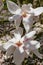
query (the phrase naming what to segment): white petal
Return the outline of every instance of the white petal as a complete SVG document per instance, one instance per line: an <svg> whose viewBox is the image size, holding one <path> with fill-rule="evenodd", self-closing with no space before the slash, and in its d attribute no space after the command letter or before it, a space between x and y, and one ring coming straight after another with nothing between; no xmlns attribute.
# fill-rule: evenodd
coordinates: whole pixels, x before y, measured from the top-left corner
<svg viewBox="0 0 43 65"><path fill-rule="evenodd" d="M32 51L39 58L42 59L42 55L38 51L37 49L38 47L36 47L34 46L34 43L32 44L30 43L30 41L25 42L24 44L26 44L25 46L27 48L27 54L30 54L28 53L28 50L30 53ZM36 44L36 43L35 43ZM37 46L37 45L36 46Z"/></svg>
<svg viewBox="0 0 43 65"><path fill-rule="evenodd" d="M31 2L30 4L27 5L25 4L22 5L22 10L28 12L29 11L30 13L32 6Z"/></svg>
<svg viewBox="0 0 43 65"><path fill-rule="evenodd" d="M36 31L32 31L26 34L21 38L21 42L25 42L24 43L32 39L36 33Z"/></svg>
<svg viewBox="0 0 43 65"><path fill-rule="evenodd" d="M23 17L23 24L26 31L26 32L30 31L30 29L32 26L34 22L33 20L33 16L31 14L27 14L27 16L25 17Z"/></svg>
<svg viewBox="0 0 43 65"><path fill-rule="evenodd" d="M16 15L18 16L14 16L14 19L16 28L18 28L20 25L22 18L20 15Z"/></svg>
<svg viewBox="0 0 43 65"><path fill-rule="evenodd" d="M6 51L5 50L3 47L3 44L1 40L0 41L0 50Z"/></svg>
<svg viewBox="0 0 43 65"><path fill-rule="evenodd" d="M0 45L0 50L5 51L5 50L1 44Z"/></svg>
<svg viewBox="0 0 43 65"><path fill-rule="evenodd" d="M21 22L22 19L20 15L14 15L8 18L10 19L7 20L11 21L15 21L15 26L19 26Z"/></svg>
<svg viewBox="0 0 43 65"><path fill-rule="evenodd" d="M23 17L23 21L28 23L28 21L29 23L32 17L32 14L26 14L26 17Z"/></svg>
<svg viewBox="0 0 43 65"><path fill-rule="evenodd" d="M23 53L24 51L23 46L25 45L21 45L19 48L20 53Z"/></svg>
<svg viewBox="0 0 43 65"><path fill-rule="evenodd" d="M40 48L40 43L37 43L36 47L35 45L36 49Z"/></svg>
<svg viewBox="0 0 43 65"><path fill-rule="evenodd" d="M18 41L20 41L21 37L21 36L17 30L17 33L14 32L15 39Z"/></svg>
<svg viewBox="0 0 43 65"><path fill-rule="evenodd" d="M42 59L42 54L39 53L37 49L33 50L33 52L38 58Z"/></svg>
<svg viewBox="0 0 43 65"><path fill-rule="evenodd" d="M15 42L16 42L15 38L14 38L10 40L3 45L3 47L7 50L9 48L11 48L9 47L13 45L13 47Z"/></svg>
<svg viewBox="0 0 43 65"><path fill-rule="evenodd" d="M3 47L7 50L11 45L12 47L12 44L7 42Z"/></svg>
<svg viewBox="0 0 43 65"><path fill-rule="evenodd" d="M24 4L22 6L22 10L25 11L29 9L28 5Z"/></svg>
<svg viewBox="0 0 43 65"><path fill-rule="evenodd" d="M28 56L30 54L29 50L25 50L25 51L27 54Z"/></svg>
<svg viewBox="0 0 43 65"><path fill-rule="evenodd" d="M20 41L22 44L25 39L25 36L23 36L20 40Z"/></svg>
<svg viewBox="0 0 43 65"><path fill-rule="evenodd" d="M36 49L40 48L40 43L38 41L32 40L30 42L31 45L35 46Z"/></svg>
<svg viewBox="0 0 43 65"><path fill-rule="evenodd" d="M26 46L25 46L27 49L27 55L29 50L30 53L32 51L38 58L42 59L42 54L39 53L37 49L36 49L34 45L31 45L28 41Z"/></svg>
<svg viewBox="0 0 43 65"><path fill-rule="evenodd" d="M43 13L43 7L39 7L35 9L34 10L34 16L37 16Z"/></svg>
<svg viewBox="0 0 43 65"><path fill-rule="evenodd" d="M21 64L23 61L25 57L27 57L26 53L24 52L25 53L20 53L20 52L17 48L14 53L14 60L16 65L21 65Z"/></svg>
<svg viewBox="0 0 43 65"><path fill-rule="evenodd" d="M40 47L40 43L36 41L31 40L33 41L29 40L25 42L24 43L26 47L29 51L32 51L39 48Z"/></svg>
<svg viewBox="0 0 43 65"><path fill-rule="evenodd" d="M14 52L16 48L17 47L14 47L13 45L9 47L6 51L7 51L6 55L9 56L14 53Z"/></svg>
<svg viewBox="0 0 43 65"><path fill-rule="evenodd" d="M19 27L16 29L15 28L14 35L16 34L21 36L20 37L23 35L23 28ZM16 36L15 35L15 37L16 37Z"/></svg>
<svg viewBox="0 0 43 65"><path fill-rule="evenodd" d="M36 47L30 44L30 46L28 48L26 45L28 51L29 49L30 53L32 51L38 58L42 59L42 54L40 54L36 48L34 48Z"/></svg>
<svg viewBox="0 0 43 65"><path fill-rule="evenodd" d="M7 6L9 11L13 14L15 14L15 10L16 11L21 8L13 2L11 1L6 0L8 1L5 2L7 2ZM18 12L19 12L19 11L18 10Z"/></svg>
<svg viewBox="0 0 43 65"><path fill-rule="evenodd" d="M9 21L13 21L13 16L12 16L8 18Z"/></svg>
<svg viewBox="0 0 43 65"><path fill-rule="evenodd" d="M28 33L24 36L27 38L32 38L36 33L36 31L32 31Z"/></svg>
<svg viewBox="0 0 43 65"><path fill-rule="evenodd" d="M30 29L30 25L28 23L24 22L23 23L24 27L26 31L27 34Z"/></svg>
<svg viewBox="0 0 43 65"><path fill-rule="evenodd" d="M8 42L12 43L15 42L15 38L13 36L13 38L8 41Z"/></svg>
<svg viewBox="0 0 43 65"><path fill-rule="evenodd" d="M29 2L28 7L32 7L32 4L30 3Z"/></svg>
<svg viewBox="0 0 43 65"><path fill-rule="evenodd" d="M11 21L14 21L16 28L18 28L20 24L22 19L20 15L14 15L8 18L10 19L7 20Z"/></svg>
<svg viewBox="0 0 43 65"><path fill-rule="evenodd" d="M0 46L2 46L3 45L1 40L0 42Z"/></svg>
<svg viewBox="0 0 43 65"><path fill-rule="evenodd" d="M19 15L21 15L21 9L17 9L14 14Z"/></svg>

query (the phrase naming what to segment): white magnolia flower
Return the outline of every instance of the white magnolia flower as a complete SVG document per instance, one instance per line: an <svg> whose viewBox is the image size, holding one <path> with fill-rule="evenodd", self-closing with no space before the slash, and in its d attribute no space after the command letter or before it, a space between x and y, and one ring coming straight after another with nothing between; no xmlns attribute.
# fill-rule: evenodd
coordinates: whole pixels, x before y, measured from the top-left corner
<svg viewBox="0 0 43 65"><path fill-rule="evenodd" d="M16 64L16 65L20 65L26 56L27 58L28 56L31 51L37 56L42 59L42 55L39 53L37 49L40 47L40 43L37 41L33 40L33 38L36 33L36 31L32 31L27 34L25 34L22 38L20 34L16 29L17 33L14 32L14 36L15 34L14 38L13 38L3 45L3 48L7 51L7 55L9 55L13 53L14 55L14 60Z"/></svg>
<svg viewBox="0 0 43 65"><path fill-rule="evenodd" d="M22 5L22 7L19 7L18 5L11 1L7 0L7 5L8 9L10 12L11 13L14 15L8 19L11 21L15 20L13 21L15 21L16 28L19 27L19 26L21 22L21 20L23 20L23 24L26 31L27 33L29 31L33 23L35 22L34 17L39 16L42 12L43 14L43 7L39 7L35 9L33 9L31 4L25 5L27 4Z"/></svg>
<svg viewBox="0 0 43 65"><path fill-rule="evenodd" d="M30 40L30 38L33 39L33 37L35 35L36 31L33 31L25 35L23 37L20 36L22 35L22 32L20 34L18 30L15 30L15 32L14 32L14 37L8 41L4 46L5 49L8 49L9 48L9 45L11 46L11 45L14 45L15 47L19 47L20 48L23 45L24 46L24 43L27 40L28 41L27 39L28 39L28 36L29 36L29 40ZM19 49L22 54L22 50ZM20 43L20 46L19 46ZM32 37L32 38L31 37ZM24 40L25 40L25 41Z"/></svg>

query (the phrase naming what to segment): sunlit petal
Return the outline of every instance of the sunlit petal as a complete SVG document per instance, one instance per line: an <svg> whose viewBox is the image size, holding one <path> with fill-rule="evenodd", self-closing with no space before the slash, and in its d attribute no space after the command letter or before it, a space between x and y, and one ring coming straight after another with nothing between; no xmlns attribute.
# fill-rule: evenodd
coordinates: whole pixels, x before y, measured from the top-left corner
<svg viewBox="0 0 43 65"><path fill-rule="evenodd" d="M16 29L15 28L14 35L17 34L18 35L19 33L21 37L23 34L23 28L19 27ZM16 37L16 36L15 35L15 37Z"/></svg>
<svg viewBox="0 0 43 65"><path fill-rule="evenodd" d="M7 6L9 11L13 14L15 14L15 11L18 11L16 10L21 8L13 2L11 1L6 0L8 1L5 2L7 2Z"/></svg>
<svg viewBox="0 0 43 65"><path fill-rule="evenodd" d="M39 7L35 9L34 10L34 16L37 16L43 13L43 7Z"/></svg>
<svg viewBox="0 0 43 65"><path fill-rule="evenodd" d="M42 54L39 53L39 52L34 45L31 44L30 41L26 42L28 44L24 46L27 48L27 54L28 54L28 50L30 52L32 51L39 58L42 59ZM37 45L36 46L37 46ZM37 47L38 48L38 47Z"/></svg>
<svg viewBox="0 0 43 65"><path fill-rule="evenodd" d="M19 48L20 53L23 53L24 51L23 47L24 45L23 43Z"/></svg>
<svg viewBox="0 0 43 65"><path fill-rule="evenodd" d="M36 33L36 31L32 31L28 33L25 35L25 37L30 38L32 38Z"/></svg>
<svg viewBox="0 0 43 65"><path fill-rule="evenodd" d="M27 54L28 56L30 53L30 51L29 50L25 50L25 51Z"/></svg>
<svg viewBox="0 0 43 65"><path fill-rule="evenodd" d="M33 23L34 23L33 18L34 17L30 14L26 14L28 15L25 17L23 17L23 24L26 31L27 32L29 32L31 27L32 27Z"/></svg>
<svg viewBox="0 0 43 65"><path fill-rule="evenodd" d="M12 16L8 18L9 21L13 21L13 16Z"/></svg>
<svg viewBox="0 0 43 65"><path fill-rule="evenodd" d="M14 14L19 15L21 15L21 9L17 9Z"/></svg>
<svg viewBox="0 0 43 65"><path fill-rule="evenodd" d="M7 50L9 48L11 48L9 47L13 45L13 47L15 42L16 42L15 38L14 38L10 40L3 45L3 47Z"/></svg>
<svg viewBox="0 0 43 65"><path fill-rule="evenodd" d="M5 51L5 49L4 49L2 44L0 44L0 50Z"/></svg>
<svg viewBox="0 0 43 65"><path fill-rule="evenodd" d="M23 23L24 27L26 31L27 34L28 32L29 30L30 32L30 25L28 23L24 22Z"/></svg>
<svg viewBox="0 0 43 65"><path fill-rule="evenodd" d="M32 7L32 4L30 3L29 2L28 7Z"/></svg>
<svg viewBox="0 0 43 65"><path fill-rule="evenodd" d="M14 53L14 52L16 48L17 47L14 47L13 45L9 47L6 51L7 51L6 55L9 56Z"/></svg>
<svg viewBox="0 0 43 65"><path fill-rule="evenodd" d="M14 32L15 39L18 41L21 39L21 36L19 32L17 33Z"/></svg>
<svg viewBox="0 0 43 65"><path fill-rule="evenodd" d="M14 19L16 28L18 28L20 25L22 18L20 15L16 15L18 16L14 16Z"/></svg>
<svg viewBox="0 0 43 65"><path fill-rule="evenodd" d="M21 64L26 56L27 56L25 52L24 53L20 53L20 52L17 48L14 53L14 60L16 65L21 65Z"/></svg>
<svg viewBox="0 0 43 65"><path fill-rule="evenodd" d="M32 39L36 33L36 31L32 31L28 33L23 36L20 41L26 43L24 42L28 42L27 41Z"/></svg>
<svg viewBox="0 0 43 65"><path fill-rule="evenodd" d="M22 10L25 11L29 9L28 5L24 4L22 6Z"/></svg>
<svg viewBox="0 0 43 65"><path fill-rule="evenodd" d="M38 58L42 59L42 54L39 53L37 49L33 50L33 52Z"/></svg>
<svg viewBox="0 0 43 65"><path fill-rule="evenodd" d="M30 42L31 45L35 46L36 49L40 48L40 43L38 41L32 40Z"/></svg>
<svg viewBox="0 0 43 65"><path fill-rule="evenodd" d="M15 21L14 22L17 29L20 25L22 18L20 15L14 15L8 18L10 19L7 20L11 21Z"/></svg>
<svg viewBox="0 0 43 65"><path fill-rule="evenodd" d="M22 6L22 11L27 11L25 12L31 11L32 5L30 2L28 5L24 4Z"/></svg>

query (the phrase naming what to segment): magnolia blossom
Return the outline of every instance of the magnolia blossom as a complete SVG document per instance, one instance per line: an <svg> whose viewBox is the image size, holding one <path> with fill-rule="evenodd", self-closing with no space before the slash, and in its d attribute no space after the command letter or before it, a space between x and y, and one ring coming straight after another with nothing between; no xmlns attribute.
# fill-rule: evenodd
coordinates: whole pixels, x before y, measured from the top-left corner
<svg viewBox="0 0 43 65"><path fill-rule="evenodd" d="M9 17L10 22L11 21L15 21L15 25L17 29L18 28L21 22L21 20L23 20L23 24L26 31L27 33L29 31L35 21L35 19L33 18L35 18L41 14L42 12L43 14L43 7L39 7L34 9L32 8L32 4L28 4L27 6L27 4L23 4L22 7L20 7L15 3L11 1L7 0L6 3L7 1L7 5L9 12L10 10L11 15L12 14L14 15L11 17Z"/></svg>
<svg viewBox="0 0 43 65"><path fill-rule="evenodd" d="M35 54L35 55L41 59L42 59L42 55L39 53L37 49L40 47L40 43L38 41L34 40L33 41L34 36L36 33L36 31L32 31L26 34L22 37L21 38L22 33L21 35L17 30L15 30L14 35L14 37L7 42L3 44L5 45L1 45L3 46L3 48L8 52L5 54L10 55L13 53L14 57L14 60L16 65L20 65L26 56L27 58L29 54L31 51ZM16 32L17 32L17 33L16 34Z"/></svg>

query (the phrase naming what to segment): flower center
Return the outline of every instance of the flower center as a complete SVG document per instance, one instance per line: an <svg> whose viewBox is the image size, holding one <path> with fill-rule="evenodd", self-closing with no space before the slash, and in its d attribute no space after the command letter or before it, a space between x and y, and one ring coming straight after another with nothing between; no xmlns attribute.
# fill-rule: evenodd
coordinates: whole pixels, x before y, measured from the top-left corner
<svg viewBox="0 0 43 65"><path fill-rule="evenodd" d="M22 17L26 17L26 15L27 17L26 12L22 12Z"/></svg>
<svg viewBox="0 0 43 65"><path fill-rule="evenodd" d="M20 41L16 43L16 44L19 48L22 44Z"/></svg>

